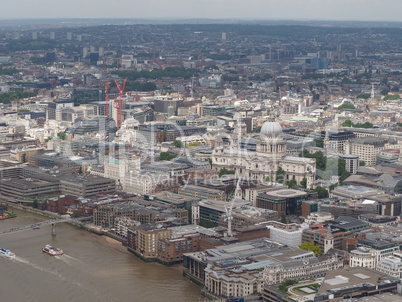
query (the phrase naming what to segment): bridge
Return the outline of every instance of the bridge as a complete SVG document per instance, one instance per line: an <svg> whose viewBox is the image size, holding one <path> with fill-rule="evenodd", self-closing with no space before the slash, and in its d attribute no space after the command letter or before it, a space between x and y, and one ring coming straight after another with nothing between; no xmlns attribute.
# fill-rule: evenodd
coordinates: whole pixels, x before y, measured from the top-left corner
<svg viewBox="0 0 402 302"><path fill-rule="evenodd" d="M74 222L80 222L80 221L92 219L92 215L88 217L75 218L57 219L49 220L38 223L25 226L21 227L13 228L2 231L0 231L0 235L8 234L16 232L28 230L33 229L37 229L45 226L52 225L52 235L55 235L55 228L57 223Z"/></svg>

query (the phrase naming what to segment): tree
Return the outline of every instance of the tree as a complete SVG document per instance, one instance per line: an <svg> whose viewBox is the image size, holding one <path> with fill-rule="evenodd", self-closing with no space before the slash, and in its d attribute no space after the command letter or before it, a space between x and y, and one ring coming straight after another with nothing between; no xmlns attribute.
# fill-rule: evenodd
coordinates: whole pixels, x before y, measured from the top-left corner
<svg viewBox="0 0 402 302"><path fill-rule="evenodd" d="M388 88L385 88L381 90L380 94L385 96L386 95L388 94L389 90Z"/></svg>
<svg viewBox="0 0 402 302"><path fill-rule="evenodd" d="M222 175L235 174L235 171L233 170L229 170L225 168L221 168L223 169L220 169L219 173L219 177L224 176Z"/></svg>
<svg viewBox="0 0 402 302"><path fill-rule="evenodd" d="M316 147L323 148L324 146L324 140L320 138L315 138L314 140L316 144Z"/></svg>
<svg viewBox="0 0 402 302"><path fill-rule="evenodd" d="M198 142L192 142L194 143L190 143L188 146L190 147L188 148L200 146L200 143Z"/></svg>
<svg viewBox="0 0 402 302"><path fill-rule="evenodd" d="M282 213L281 218L281 223L286 224L287 224L287 220L286 215L285 213Z"/></svg>
<svg viewBox="0 0 402 302"><path fill-rule="evenodd" d="M348 119L346 120L342 123L343 128L344 127L352 127L353 123L352 124L351 120Z"/></svg>
<svg viewBox="0 0 402 302"><path fill-rule="evenodd" d="M359 162L359 166L365 166L365 161L361 160Z"/></svg>
<svg viewBox="0 0 402 302"><path fill-rule="evenodd" d="M399 94L387 94L386 96L385 94L384 101L397 100L401 97L400 96Z"/></svg>
<svg viewBox="0 0 402 302"><path fill-rule="evenodd" d="M354 105L350 103L343 103L342 105L338 107L339 112L340 111L344 110L348 110L349 108L349 110L356 109Z"/></svg>
<svg viewBox="0 0 402 302"><path fill-rule="evenodd" d="M283 167L279 167L276 173L276 182L281 183L285 182L284 181L285 175L285 171L281 168Z"/></svg>
<svg viewBox="0 0 402 302"><path fill-rule="evenodd" d="M45 141L46 143L52 139L52 137L49 137L45 139Z"/></svg>
<svg viewBox="0 0 402 302"><path fill-rule="evenodd" d="M176 157L176 155L168 153L169 152L161 152L160 155L160 160L163 161L167 161L172 159Z"/></svg>
<svg viewBox="0 0 402 302"><path fill-rule="evenodd" d="M33 208L38 208L38 203L37 199L34 199L32 204Z"/></svg>
<svg viewBox="0 0 402 302"><path fill-rule="evenodd" d="M83 173L82 167L79 167L78 173L80 174L84 174Z"/></svg>
<svg viewBox="0 0 402 302"><path fill-rule="evenodd" d="M362 93L358 95L357 98L360 99L367 99L371 97L371 94L369 93Z"/></svg>
<svg viewBox="0 0 402 302"><path fill-rule="evenodd" d="M307 188L307 178L303 178L301 182L300 181L300 185L304 188Z"/></svg>
<svg viewBox="0 0 402 302"><path fill-rule="evenodd" d="M66 133L62 132L58 132L60 133L57 133L57 137L58 137L63 140L66 140Z"/></svg>
<svg viewBox="0 0 402 302"><path fill-rule="evenodd" d="M182 148L183 147L183 143L180 141L179 140L175 140L173 143L174 146L178 148Z"/></svg>
<svg viewBox="0 0 402 302"><path fill-rule="evenodd" d="M297 182L295 180L291 179L291 180L285 182L285 184L289 187L287 188L291 188L297 186Z"/></svg>
<svg viewBox="0 0 402 302"><path fill-rule="evenodd" d="M273 176L271 175L269 175L264 179L268 182L272 182L273 180Z"/></svg>
<svg viewBox="0 0 402 302"><path fill-rule="evenodd" d="M328 198L329 196L329 192L324 188L320 186L313 190L316 191L318 194L318 198L320 199L324 198Z"/></svg>
<svg viewBox="0 0 402 302"><path fill-rule="evenodd" d="M299 248L305 250L314 252L315 256L317 256L321 255L321 251L322 252L319 246L315 245L316 244L312 241L310 242L303 242L300 246L299 244Z"/></svg>
<svg viewBox="0 0 402 302"><path fill-rule="evenodd" d="M215 224L209 220L204 219L200 219L200 221L199 225L206 228L211 228L215 227Z"/></svg>

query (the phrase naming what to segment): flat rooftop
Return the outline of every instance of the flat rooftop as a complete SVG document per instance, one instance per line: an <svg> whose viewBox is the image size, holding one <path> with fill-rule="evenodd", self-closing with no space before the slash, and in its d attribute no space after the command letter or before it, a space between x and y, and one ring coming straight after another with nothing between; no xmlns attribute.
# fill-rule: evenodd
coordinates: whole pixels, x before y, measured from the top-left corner
<svg viewBox="0 0 402 302"><path fill-rule="evenodd" d="M344 269L333 271L329 271L326 276L317 294L317 295L327 293L334 293L338 291L347 290L348 286L352 290L353 287L357 287L362 284L367 283L373 284L374 286L380 284L378 281L379 279L384 280L393 280L393 278L379 272L364 268L344 268Z"/></svg>

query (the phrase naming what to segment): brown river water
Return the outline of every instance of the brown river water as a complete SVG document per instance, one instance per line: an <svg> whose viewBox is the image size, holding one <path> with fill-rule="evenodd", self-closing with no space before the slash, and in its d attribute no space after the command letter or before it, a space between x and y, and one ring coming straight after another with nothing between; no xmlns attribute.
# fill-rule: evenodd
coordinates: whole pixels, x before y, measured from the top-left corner
<svg viewBox="0 0 402 302"><path fill-rule="evenodd" d="M56 226L56 236L51 236L51 226L8 234L0 235L0 248L9 249L17 255L14 259L0 257L0 301L14 302L37 301L45 302L50 301L64 302L79 301L155 301L178 302L207 301L200 293L200 287L182 276L181 266L167 267L154 263L145 263L129 252L118 242L107 237L94 235L65 223L61 223ZM18 217L0 221L0 230L8 229L36 223L50 219L38 215L18 210L14 210ZM40 250L47 244L61 249L66 253L62 256L50 256Z"/></svg>

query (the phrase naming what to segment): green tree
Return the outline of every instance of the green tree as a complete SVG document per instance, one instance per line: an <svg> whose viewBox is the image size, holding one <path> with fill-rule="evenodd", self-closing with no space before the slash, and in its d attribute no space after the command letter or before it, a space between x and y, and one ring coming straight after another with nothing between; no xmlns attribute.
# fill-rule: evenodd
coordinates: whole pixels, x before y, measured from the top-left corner
<svg viewBox="0 0 402 302"><path fill-rule="evenodd" d="M316 138L314 139L316 146L316 147L323 148L324 146L324 140L320 138Z"/></svg>
<svg viewBox="0 0 402 302"><path fill-rule="evenodd" d="M321 251L322 252L319 246L318 246L312 241L310 242L303 242L300 246L299 244L299 248L305 250L314 252L315 256L317 256L321 255Z"/></svg>
<svg viewBox="0 0 402 302"><path fill-rule="evenodd" d="M211 228L215 227L215 224L209 220L204 219L200 219L200 221L199 225L206 228Z"/></svg>
<svg viewBox="0 0 402 302"><path fill-rule="evenodd" d="M291 180L285 182L285 184L289 187L287 188L291 188L297 186L297 182L295 180L291 179Z"/></svg>
<svg viewBox="0 0 402 302"><path fill-rule="evenodd" d="M351 120L348 119L346 120L342 123L343 128L344 127L352 127L353 123L352 124Z"/></svg>
<svg viewBox="0 0 402 302"><path fill-rule="evenodd" d="M32 204L33 208L38 208L38 203L37 199L34 199Z"/></svg>
<svg viewBox="0 0 402 302"><path fill-rule="evenodd" d="M286 224L287 224L287 218L285 213L282 213L281 216L281 223Z"/></svg>
<svg viewBox="0 0 402 302"><path fill-rule="evenodd" d="M84 174L83 173L82 167L79 167L78 173L80 174Z"/></svg>
<svg viewBox="0 0 402 302"><path fill-rule="evenodd" d="M304 188L307 188L307 178L303 178L301 182L300 181L300 185Z"/></svg>
<svg viewBox="0 0 402 302"><path fill-rule="evenodd" d="M318 194L318 198L320 199L324 198L328 198L329 196L329 192L324 188L320 186L313 190L316 191Z"/></svg>
<svg viewBox="0 0 402 302"><path fill-rule="evenodd" d="M400 96L399 94L388 94L384 97L384 101L397 100L401 97Z"/></svg>
<svg viewBox="0 0 402 302"><path fill-rule="evenodd" d="M274 181L273 180L273 176L272 175L268 175L265 179L265 181L270 182Z"/></svg>
<svg viewBox="0 0 402 302"><path fill-rule="evenodd" d="M173 143L174 146L178 148L182 148L183 147L183 143L180 141L179 140L175 140Z"/></svg>
<svg viewBox="0 0 402 302"><path fill-rule="evenodd" d="M57 137L58 137L63 140L66 140L66 133L62 132L58 132L60 133L57 133Z"/></svg>
<svg viewBox="0 0 402 302"><path fill-rule="evenodd" d="M222 175L235 174L235 171L233 170L229 170L225 168L221 168L223 169L220 169L219 173L219 177L224 176Z"/></svg>
<svg viewBox="0 0 402 302"><path fill-rule="evenodd" d="M276 182L281 183L283 183L285 178L285 171L281 168L283 167L278 167L278 169L276 173Z"/></svg>
<svg viewBox="0 0 402 302"><path fill-rule="evenodd" d="M345 103L340 106L338 108L339 111L346 110L356 109L354 105L349 103Z"/></svg>
<svg viewBox="0 0 402 302"><path fill-rule="evenodd" d="M385 88L381 90L380 94L385 96L386 95L389 93L389 89L387 88Z"/></svg>
<svg viewBox="0 0 402 302"><path fill-rule="evenodd" d="M188 146L189 148L194 147L200 146L200 143L198 142L192 142L194 143L190 143Z"/></svg>
<svg viewBox="0 0 402 302"><path fill-rule="evenodd" d="M160 160L163 161L168 161L176 157L178 155L171 154L167 152L161 152L160 155Z"/></svg>
<svg viewBox="0 0 402 302"><path fill-rule="evenodd" d="M359 166L365 166L365 161L361 160L359 162Z"/></svg>
<svg viewBox="0 0 402 302"><path fill-rule="evenodd" d="M357 98L360 99L367 99L371 97L371 94L369 93L362 93L358 95Z"/></svg>
<svg viewBox="0 0 402 302"><path fill-rule="evenodd" d="M45 141L46 143L52 139L52 137L49 137L45 139Z"/></svg>

